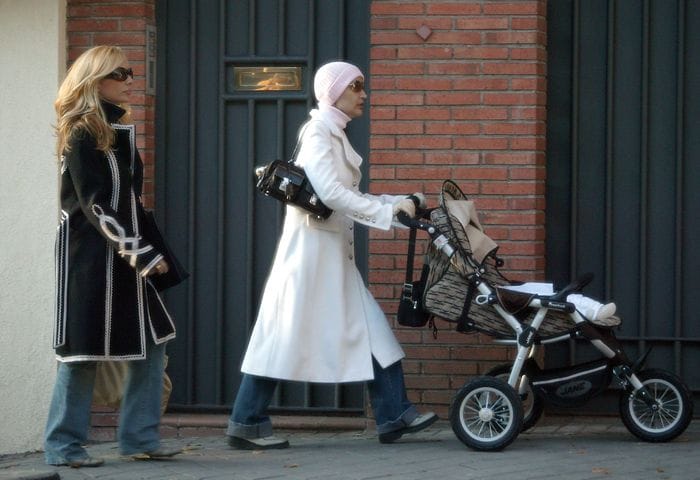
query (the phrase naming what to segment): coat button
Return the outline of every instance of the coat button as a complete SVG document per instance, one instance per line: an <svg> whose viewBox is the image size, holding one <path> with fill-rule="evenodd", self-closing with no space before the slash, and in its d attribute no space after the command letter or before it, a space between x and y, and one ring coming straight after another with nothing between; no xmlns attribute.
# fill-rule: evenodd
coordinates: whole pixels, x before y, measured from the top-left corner
<svg viewBox="0 0 700 480"><path fill-rule="evenodd" d="M349 254L348 257L349 260L353 260L353 255L351 254Z"/></svg>

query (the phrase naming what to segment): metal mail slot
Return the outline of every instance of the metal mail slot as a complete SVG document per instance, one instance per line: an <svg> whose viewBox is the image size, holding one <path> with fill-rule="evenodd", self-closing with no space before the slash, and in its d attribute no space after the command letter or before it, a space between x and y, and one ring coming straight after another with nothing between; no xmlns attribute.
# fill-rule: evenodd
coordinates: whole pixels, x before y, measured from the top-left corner
<svg viewBox="0 0 700 480"><path fill-rule="evenodd" d="M301 77L302 73L302 68L298 66L268 66L266 67L233 67L234 79L234 89L242 91L297 91L302 89Z"/></svg>

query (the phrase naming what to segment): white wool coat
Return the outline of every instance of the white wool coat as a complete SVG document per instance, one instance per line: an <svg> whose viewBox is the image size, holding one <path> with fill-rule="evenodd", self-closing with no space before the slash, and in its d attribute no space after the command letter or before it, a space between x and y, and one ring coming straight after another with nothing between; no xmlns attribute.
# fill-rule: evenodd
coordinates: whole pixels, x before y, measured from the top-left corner
<svg viewBox="0 0 700 480"><path fill-rule="evenodd" d="M406 197L385 195L377 196L359 192L361 158L350 145L344 131L318 110L312 110L311 119L302 134L302 145L296 161L304 168L318 196L334 213L323 222L295 207L288 206L283 229L271 271L264 290L258 315L242 365L242 371L248 374L295 381L340 383L373 379L372 355L384 368L403 358L404 354L393 333L382 310L367 288L355 264L353 231L356 223L384 230L391 228L393 217L393 204Z"/></svg>

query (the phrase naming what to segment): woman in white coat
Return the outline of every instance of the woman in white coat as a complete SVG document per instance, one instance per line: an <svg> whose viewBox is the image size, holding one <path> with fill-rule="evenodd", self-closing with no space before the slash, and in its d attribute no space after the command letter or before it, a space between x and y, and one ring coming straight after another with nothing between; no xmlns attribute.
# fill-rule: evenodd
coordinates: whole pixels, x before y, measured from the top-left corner
<svg viewBox="0 0 700 480"><path fill-rule="evenodd" d="M282 234L271 271L263 294L257 319L242 365L243 378L234 404L227 431L231 447L246 449L286 448L288 441L272 436L272 426L266 412L278 380L330 383L367 381L380 442L391 443L406 433L415 432L431 425L438 417L432 412L421 415L407 399L401 362L404 355L380 307L367 289L355 264L353 237L354 223L388 231L399 210L414 216L416 203L424 200L421 193L410 196L370 195L359 192L361 158L350 145L344 130L350 120L362 115L366 97L363 74L356 66L343 62L331 62L319 68L314 78L314 89L319 108L310 112L310 119L301 132L301 146L296 161L303 167L318 196L334 212L327 220L320 220L300 209L288 205Z"/></svg>

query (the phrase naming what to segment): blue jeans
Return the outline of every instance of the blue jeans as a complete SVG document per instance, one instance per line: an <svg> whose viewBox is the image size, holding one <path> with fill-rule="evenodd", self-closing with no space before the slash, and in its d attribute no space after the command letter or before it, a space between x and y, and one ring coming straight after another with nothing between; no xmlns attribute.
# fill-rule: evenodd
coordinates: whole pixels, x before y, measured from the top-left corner
<svg viewBox="0 0 700 480"><path fill-rule="evenodd" d="M408 399L405 387L402 366L400 360L383 370L373 357L374 380L367 382L371 404L379 434L386 433L400 429L409 424L418 416L418 412ZM272 424L266 412L275 390L278 380L244 374L238 393L234 402L231 415L228 422L227 435L249 439L265 437L272 434Z"/></svg>
<svg viewBox="0 0 700 480"><path fill-rule="evenodd" d="M87 441L97 362L60 362L52 397L45 434L45 460L47 464L55 465L84 458L88 456L83 446ZM125 455L154 451L160 447L160 441L158 429L160 421L165 344L156 345L149 338L146 359L130 361L121 404L118 429L118 440L121 453Z"/></svg>

